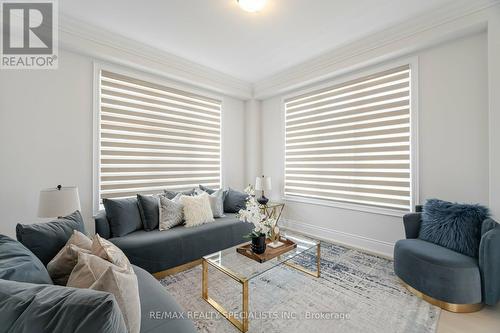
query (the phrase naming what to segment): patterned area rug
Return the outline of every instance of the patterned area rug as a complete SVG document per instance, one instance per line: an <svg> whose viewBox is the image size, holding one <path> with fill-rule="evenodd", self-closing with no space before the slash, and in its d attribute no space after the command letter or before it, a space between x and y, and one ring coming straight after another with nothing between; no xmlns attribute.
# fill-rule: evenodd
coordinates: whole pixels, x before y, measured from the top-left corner
<svg viewBox="0 0 500 333"><path fill-rule="evenodd" d="M249 332L304 332L317 333L321 332L364 333L422 333L435 332L440 310L412 295L400 284L394 274L392 261L355 250L328 243L322 243L321 278L315 278L283 265L272 269L251 281L249 285L249 303L250 313ZM198 266L190 270L165 278L161 282L186 311L186 316L192 318L199 331L216 333L239 332L233 325L201 298L201 267ZM241 285L211 267L209 273L209 295L230 311L241 312ZM294 261L314 270L315 257L314 253L304 253Z"/></svg>

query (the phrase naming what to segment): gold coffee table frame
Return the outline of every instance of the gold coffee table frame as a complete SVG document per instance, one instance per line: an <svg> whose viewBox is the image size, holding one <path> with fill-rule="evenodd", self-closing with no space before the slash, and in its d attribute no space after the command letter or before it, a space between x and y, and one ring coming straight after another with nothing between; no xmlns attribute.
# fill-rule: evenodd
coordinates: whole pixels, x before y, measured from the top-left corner
<svg viewBox="0 0 500 333"><path fill-rule="evenodd" d="M247 332L249 327L249 289L248 287L249 279L243 277L226 268L211 262L211 261L204 258L202 260L202 298L206 301L243 333ZM240 320L212 298L208 294L208 269L209 265L242 285L242 309L241 314L242 320ZM317 278L320 278L320 263L321 259L320 254L321 251L320 242L316 243L316 271L311 271L295 263L288 262L291 258L277 265L283 264L299 271ZM297 255L299 255L310 250L309 249Z"/></svg>

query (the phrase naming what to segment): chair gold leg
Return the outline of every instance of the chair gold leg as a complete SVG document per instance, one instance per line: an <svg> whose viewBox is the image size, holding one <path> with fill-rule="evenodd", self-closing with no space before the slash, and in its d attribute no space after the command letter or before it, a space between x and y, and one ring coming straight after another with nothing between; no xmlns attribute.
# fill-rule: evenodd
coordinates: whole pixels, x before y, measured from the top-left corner
<svg viewBox="0 0 500 333"><path fill-rule="evenodd" d="M460 304L450 303L436 299L423 293L412 287L400 279L401 284L410 292L416 296L424 300L429 303L447 311L457 313L467 313L476 312L482 309L484 305L483 303L469 304Z"/></svg>

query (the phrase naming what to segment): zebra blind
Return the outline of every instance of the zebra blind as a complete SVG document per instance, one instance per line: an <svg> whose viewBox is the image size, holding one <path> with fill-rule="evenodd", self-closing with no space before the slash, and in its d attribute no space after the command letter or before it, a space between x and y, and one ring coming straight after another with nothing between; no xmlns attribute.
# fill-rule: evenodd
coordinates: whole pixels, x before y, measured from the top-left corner
<svg viewBox="0 0 500 333"><path fill-rule="evenodd" d="M197 187L199 183L208 186L219 187L221 180L221 101L111 72L102 70L100 74L100 125L99 142L100 146L99 187L99 199L134 196L138 193L143 194L161 193L164 189L181 190Z"/></svg>
<svg viewBox="0 0 500 333"><path fill-rule="evenodd" d="M410 128L410 67L407 65L291 98L285 100L285 197L305 197L408 211L411 205Z"/></svg>

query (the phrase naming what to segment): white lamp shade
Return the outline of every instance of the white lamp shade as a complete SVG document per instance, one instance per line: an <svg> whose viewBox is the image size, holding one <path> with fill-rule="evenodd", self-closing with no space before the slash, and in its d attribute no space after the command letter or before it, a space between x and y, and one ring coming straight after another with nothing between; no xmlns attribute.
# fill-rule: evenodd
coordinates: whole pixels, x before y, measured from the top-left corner
<svg viewBox="0 0 500 333"><path fill-rule="evenodd" d="M75 185L74 187L61 187L61 189L54 188L44 189L40 191L38 213L38 217L46 218L59 217L70 214L77 210L81 210L78 189Z"/></svg>
<svg viewBox="0 0 500 333"><path fill-rule="evenodd" d="M256 177L255 186L255 190L259 191L264 190L270 190L272 189L271 182L271 177Z"/></svg>
<svg viewBox="0 0 500 333"><path fill-rule="evenodd" d="M255 190L260 191L264 188L261 187L263 186L262 181L262 177L256 177L255 184Z"/></svg>

